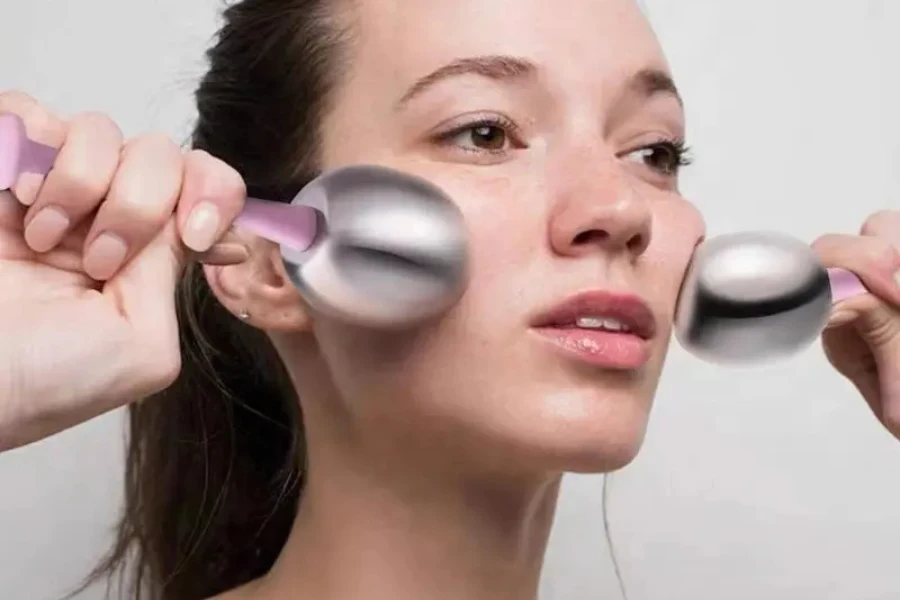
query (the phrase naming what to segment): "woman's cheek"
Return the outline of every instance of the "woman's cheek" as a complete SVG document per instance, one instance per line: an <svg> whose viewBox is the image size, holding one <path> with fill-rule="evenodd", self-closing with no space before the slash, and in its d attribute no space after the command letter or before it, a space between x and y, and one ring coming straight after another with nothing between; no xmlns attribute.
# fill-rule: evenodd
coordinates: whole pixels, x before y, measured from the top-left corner
<svg viewBox="0 0 900 600"><path fill-rule="evenodd" d="M659 208L654 216L653 237L642 263L648 275L650 288L646 290L658 300L668 313L673 312L686 270L696 247L705 234L705 225L701 215L694 206L683 200L669 201Z"/></svg>
<svg viewBox="0 0 900 600"><path fill-rule="evenodd" d="M461 210L468 227L474 268L494 272L513 267L523 267L533 259L534 250L546 242L546 202L532 182L501 174L489 174L485 168L479 172L463 172L441 185L455 201Z"/></svg>

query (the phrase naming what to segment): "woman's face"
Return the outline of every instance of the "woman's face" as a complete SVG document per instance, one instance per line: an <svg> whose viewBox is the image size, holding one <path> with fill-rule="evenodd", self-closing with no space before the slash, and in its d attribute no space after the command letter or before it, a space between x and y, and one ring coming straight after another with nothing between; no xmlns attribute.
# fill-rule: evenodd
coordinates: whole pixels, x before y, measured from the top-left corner
<svg viewBox="0 0 900 600"><path fill-rule="evenodd" d="M595 471L618 468L632 459L640 445L667 348L676 297L689 257L704 228L699 214L677 192L679 152L684 133L683 111L658 43L639 8L630 0L465 0L443 1L361 0L354 13L355 42L333 113L325 120L325 168L357 163L382 164L426 177L444 189L460 207L470 231L471 283L458 305L442 319L404 335L357 330L322 315L313 315L313 332L341 410L329 412L360 426L355 431L426 443L432 447L464 449L477 459L549 470ZM622 325L635 331L629 334L602 330Z"/></svg>

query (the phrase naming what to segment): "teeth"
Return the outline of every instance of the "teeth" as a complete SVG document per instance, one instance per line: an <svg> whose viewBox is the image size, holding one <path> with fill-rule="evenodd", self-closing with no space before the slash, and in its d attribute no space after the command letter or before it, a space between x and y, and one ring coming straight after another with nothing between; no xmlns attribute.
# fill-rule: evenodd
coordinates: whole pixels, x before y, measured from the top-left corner
<svg viewBox="0 0 900 600"><path fill-rule="evenodd" d="M620 321L614 318L589 316L587 317L581 317L576 320L576 326L580 328L604 330L627 333L631 330Z"/></svg>

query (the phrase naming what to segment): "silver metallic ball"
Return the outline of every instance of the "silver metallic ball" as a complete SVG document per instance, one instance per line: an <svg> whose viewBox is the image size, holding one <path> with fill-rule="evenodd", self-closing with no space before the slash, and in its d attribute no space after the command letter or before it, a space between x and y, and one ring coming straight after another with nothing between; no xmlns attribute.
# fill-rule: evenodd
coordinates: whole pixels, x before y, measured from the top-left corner
<svg viewBox="0 0 900 600"><path fill-rule="evenodd" d="M312 206L319 211L318 233L312 245L302 252L283 245L281 249L285 267L292 281L312 307L351 323L374 328L400 328L409 327L443 313L460 298L467 284L468 258L466 227L459 209L442 190L424 179L383 167L366 165L346 167L326 173L306 186L292 203Z"/></svg>
<svg viewBox="0 0 900 600"><path fill-rule="evenodd" d="M807 347L819 336L827 321L832 303L831 287L828 273L808 245L790 236L766 232L747 232L719 236L703 242L697 249L684 281L675 317L675 337L687 351L707 361L722 364L747 364L765 362L796 353Z"/></svg>

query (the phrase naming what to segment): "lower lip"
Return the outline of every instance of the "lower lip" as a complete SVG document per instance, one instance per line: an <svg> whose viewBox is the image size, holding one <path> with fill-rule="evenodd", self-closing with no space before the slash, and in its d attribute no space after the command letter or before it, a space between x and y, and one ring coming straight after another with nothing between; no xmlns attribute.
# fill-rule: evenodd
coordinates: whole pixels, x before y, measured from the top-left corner
<svg viewBox="0 0 900 600"><path fill-rule="evenodd" d="M649 344L646 340L632 334L608 331L571 328L539 328L534 331L566 355L579 361L603 368L621 370L634 370L645 366L649 361L651 354Z"/></svg>

